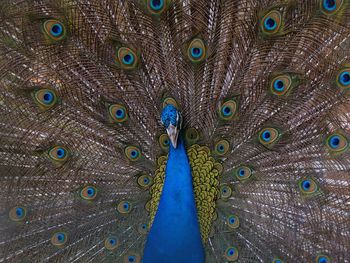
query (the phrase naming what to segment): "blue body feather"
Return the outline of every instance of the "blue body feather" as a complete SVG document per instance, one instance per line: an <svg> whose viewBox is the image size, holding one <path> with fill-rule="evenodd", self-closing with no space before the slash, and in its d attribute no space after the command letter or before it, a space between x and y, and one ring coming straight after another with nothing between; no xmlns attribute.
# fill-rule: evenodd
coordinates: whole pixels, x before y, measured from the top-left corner
<svg viewBox="0 0 350 263"><path fill-rule="evenodd" d="M165 181L158 209L148 237L144 253L143 263L163 263L174 263L185 262L200 263L204 262L204 252L201 239L194 197L190 165L182 139L180 138L176 149L171 145L167 164L166 168Z"/></svg>

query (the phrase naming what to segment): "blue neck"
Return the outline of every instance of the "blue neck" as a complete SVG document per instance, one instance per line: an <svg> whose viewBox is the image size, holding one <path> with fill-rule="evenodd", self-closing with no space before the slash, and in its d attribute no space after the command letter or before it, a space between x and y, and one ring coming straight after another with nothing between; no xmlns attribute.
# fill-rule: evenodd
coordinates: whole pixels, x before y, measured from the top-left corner
<svg viewBox="0 0 350 263"><path fill-rule="evenodd" d="M180 138L176 149L170 146L169 156L166 167L165 180L157 212L152 226L148 236L144 252L143 263L177 263L181 262L204 263L204 252L201 240L193 190L191 171L190 165L182 139Z"/></svg>

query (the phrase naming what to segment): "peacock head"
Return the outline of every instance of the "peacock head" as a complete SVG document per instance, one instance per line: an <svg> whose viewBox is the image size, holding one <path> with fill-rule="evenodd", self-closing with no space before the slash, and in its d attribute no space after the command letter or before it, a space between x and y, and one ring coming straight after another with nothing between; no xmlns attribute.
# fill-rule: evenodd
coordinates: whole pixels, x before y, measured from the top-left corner
<svg viewBox="0 0 350 263"><path fill-rule="evenodd" d="M161 121L165 128L172 144L175 149L177 146L178 135L179 135L181 129L182 121L181 115L177 108L170 104L168 104L168 105L164 107L161 116Z"/></svg>

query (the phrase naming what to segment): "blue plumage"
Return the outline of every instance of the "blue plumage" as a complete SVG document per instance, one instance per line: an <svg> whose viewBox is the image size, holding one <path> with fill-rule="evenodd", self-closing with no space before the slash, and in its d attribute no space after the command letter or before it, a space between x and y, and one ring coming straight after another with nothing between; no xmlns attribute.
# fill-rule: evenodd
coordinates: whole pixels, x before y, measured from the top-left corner
<svg viewBox="0 0 350 263"><path fill-rule="evenodd" d="M148 236L144 252L143 263L172 263L187 262L200 263L204 262L204 250L202 244L193 191L191 171L183 140L179 138L178 146L176 149L171 145L165 173L165 181L160 201L156 215Z"/></svg>
<svg viewBox="0 0 350 263"><path fill-rule="evenodd" d="M148 236L144 252L144 256L143 263L163 262L168 263L189 262L200 263L204 262L204 251L201 238L194 196L191 171L189 160L186 153L184 140L180 136L174 145L171 143L165 172L165 180L158 208L151 228ZM180 128L180 116L176 108L172 105L168 105L162 110L161 119L164 127L168 130L171 125Z"/></svg>
<svg viewBox="0 0 350 263"><path fill-rule="evenodd" d="M170 125L170 124L176 127L178 127L180 123L179 124L178 117L178 111L175 106L174 106L170 104L163 109L161 116L161 120L165 128L168 129Z"/></svg>

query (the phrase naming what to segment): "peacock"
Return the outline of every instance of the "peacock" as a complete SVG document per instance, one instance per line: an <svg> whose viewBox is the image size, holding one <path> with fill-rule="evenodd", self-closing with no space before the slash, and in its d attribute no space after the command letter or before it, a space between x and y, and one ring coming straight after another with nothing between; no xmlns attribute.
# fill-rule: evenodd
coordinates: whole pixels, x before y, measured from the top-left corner
<svg viewBox="0 0 350 263"><path fill-rule="evenodd" d="M0 262L111 262L134 263L207 263L225 262L310 263L350 262L350 0L7 0L0 1Z"/></svg>

